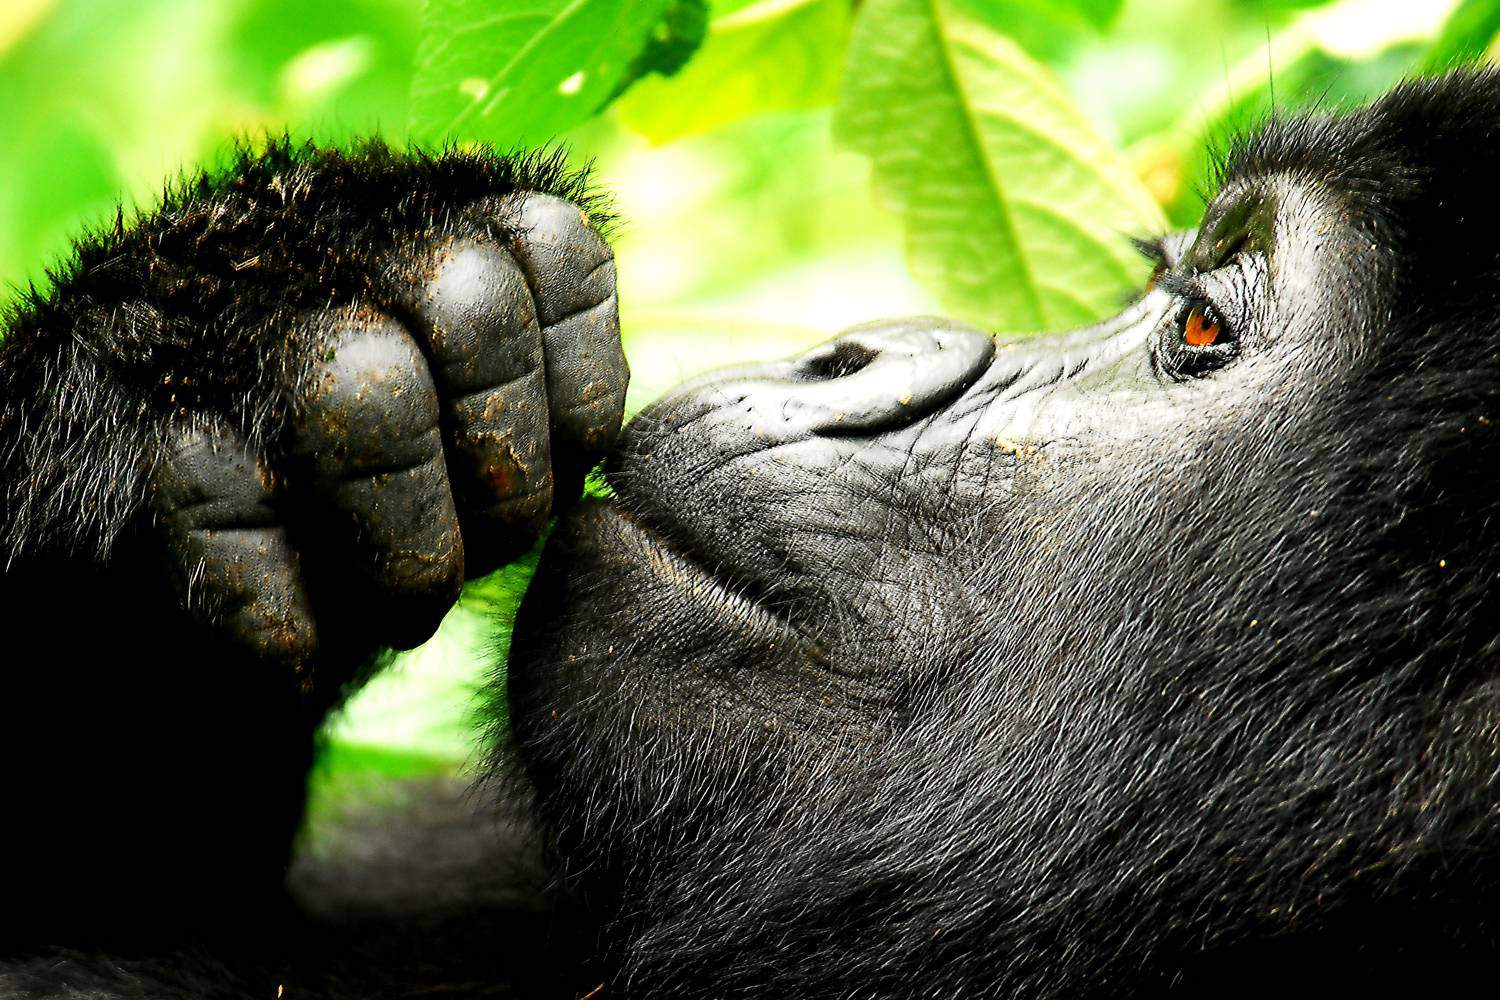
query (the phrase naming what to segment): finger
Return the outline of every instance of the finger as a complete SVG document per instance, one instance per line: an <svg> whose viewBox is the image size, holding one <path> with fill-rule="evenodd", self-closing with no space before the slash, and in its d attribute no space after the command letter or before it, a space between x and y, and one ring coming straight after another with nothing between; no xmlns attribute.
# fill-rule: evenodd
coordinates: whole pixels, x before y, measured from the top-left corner
<svg viewBox="0 0 1500 1000"><path fill-rule="evenodd" d="M538 536L552 507L552 477L544 359L539 321L525 275L508 251L489 242L459 241L415 254L396 265L394 277L410 327L424 343L439 396L449 475L461 524L467 575L484 574L529 548Z"/></svg>
<svg viewBox="0 0 1500 1000"><path fill-rule="evenodd" d="M306 492L326 515L302 547L307 560L318 560L318 579L343 595L328 608L339 620L381 633L398 649L425 642L457 595L464 571L458 522L444 464L436 391L419 348L396 320L369 311L349 311L311 316L319 357L297 403L290 446ZM315 587L314 598L321 623L324 619L324 598Z"/></svg>
<svg viewBox="0 0 1500 1000"><path fill-rule="evenodd" d="M552 456L557 499L575 497L583 476L614 440L620 428L629 373L620 340L615 267L612 252L577 205L549 195L527 193L511 196L508 219L517 234L511 246L531 285L543 333L552 435Z"/></svg>
<svg viewBox="0 0 1500 1000"><path fill-rule="evenodd" d="M216 628L260 658L289 663L300 669L316 646L316 633L296 554L271 504L271 481L265 462L235 435L190 428L179 433L153 474L150 497L158 531L162 533L181 597L190 614Z"/></svg>

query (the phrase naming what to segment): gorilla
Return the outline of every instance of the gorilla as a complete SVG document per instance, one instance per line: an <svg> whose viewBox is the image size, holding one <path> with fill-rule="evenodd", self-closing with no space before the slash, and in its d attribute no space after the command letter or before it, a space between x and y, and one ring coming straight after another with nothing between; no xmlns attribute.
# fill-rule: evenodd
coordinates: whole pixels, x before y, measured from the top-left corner
<svg viewBox="0 0 1500 1000"><path fill-rule="evenodd" d="M5 790L0 995L50 998L613 997L1175 997L1444 989L1495 969L1500 869L1500 208L1490 157L1500 154L1500 74L1466 71L1402 85L1365 109L1277 118L1231 147L1199 228L1141 244L1157 271L1120 315L1084 330L1013 342L934 317L868 324L796 358L691 380L620 428L625 379L606 206L555 158L275 146L176 188L156 213L88 235L53 286L13 308L0 358L0 493L9 660L3 676ZM423 641L470 578L524 553L556 517L519 616L484 779L470 789L418 780L349 821L340 855L292 858L318 722L396 649ZM601 457L608 488L580 499L582 479Z"/></svg>

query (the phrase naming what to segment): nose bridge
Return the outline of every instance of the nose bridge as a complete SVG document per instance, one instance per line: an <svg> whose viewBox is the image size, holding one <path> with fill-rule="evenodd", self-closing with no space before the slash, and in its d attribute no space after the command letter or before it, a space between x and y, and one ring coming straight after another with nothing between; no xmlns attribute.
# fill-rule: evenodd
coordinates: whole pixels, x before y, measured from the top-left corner
<svg viewBox="0 0 1500 1000"><path fill-rule="evenodd" d="M868 435L898 429L946 405L974 384L992 361L996 345L990 335L947 320L923 319L880 322L857 327L789 362L747 370L711 384L719 398L732 400L747 429L759 437L785 441L815 436Z"/></svg>

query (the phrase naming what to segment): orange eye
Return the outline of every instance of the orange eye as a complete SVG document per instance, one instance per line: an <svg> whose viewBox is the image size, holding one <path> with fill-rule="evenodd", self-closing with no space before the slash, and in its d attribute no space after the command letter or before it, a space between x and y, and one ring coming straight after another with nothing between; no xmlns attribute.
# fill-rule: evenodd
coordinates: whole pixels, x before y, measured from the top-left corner
<svg viewBox="0 0 1500 1000"><path fill-rule="evenodd" d="M1195 306L1189 314L1184 329L1184 339L1186 344L1193 347L1206 347L1215 344L1221 333L1221 325L1217 318L1212 317L1203 306Z"/></svg>

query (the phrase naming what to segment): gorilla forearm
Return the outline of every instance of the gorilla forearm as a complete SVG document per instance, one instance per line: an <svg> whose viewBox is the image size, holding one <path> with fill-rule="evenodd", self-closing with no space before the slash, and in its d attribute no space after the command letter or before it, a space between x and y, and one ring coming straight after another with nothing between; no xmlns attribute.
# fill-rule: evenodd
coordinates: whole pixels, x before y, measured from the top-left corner
<svg viewBox="0 0 1500 1000"><path fill-rule="evenodd" d="M7 761L40 761L11 774L6 792L31 818L7 829L4 862L24 867L19 896L29 926L44 906L102 915L114 899L128 912L141 895L234 902L224 882L273 888L301 809L301 785L318 719L389 645L415 645L432 632L463 580L530 547L558 496L573 490L619 426L626 374L618 342L612 257L594 229L606 220L582 179L554 157L506 158L484 152L400 155L374 143L347 154L279 143L173 188L160 211L84 239L50 292L29 294L10 315L0 356L0 600L41 649L13 663L0 689L12 717L0 739ZM98 832L128 816L127 829Z"/></svg>

